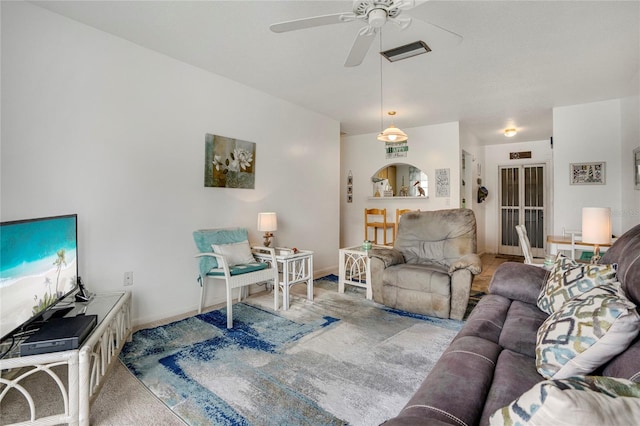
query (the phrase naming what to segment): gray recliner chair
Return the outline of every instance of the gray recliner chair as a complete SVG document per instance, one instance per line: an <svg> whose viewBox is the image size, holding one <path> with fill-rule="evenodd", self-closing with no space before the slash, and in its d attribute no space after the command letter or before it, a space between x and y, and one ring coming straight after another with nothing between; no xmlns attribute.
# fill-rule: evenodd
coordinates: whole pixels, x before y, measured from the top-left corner
<svg viewBox="0 0 640 426"><path fill-rule="evenodd" d="M468 209L450 209L448 210L409 212L402 215L398 227L398 233L392 248L380 248L369 251L373 295L374 301L390 307L414 313L443 318L463 319L468 303L473 276L480 273L482 269L481 261L476 252L476 224L474 212Z"/></svg>

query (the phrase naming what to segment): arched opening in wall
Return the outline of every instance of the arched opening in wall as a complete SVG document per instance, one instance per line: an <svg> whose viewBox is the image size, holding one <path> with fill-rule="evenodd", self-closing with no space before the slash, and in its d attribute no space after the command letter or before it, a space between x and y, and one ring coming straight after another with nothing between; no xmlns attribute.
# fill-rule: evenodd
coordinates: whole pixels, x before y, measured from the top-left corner
<svg viewBox="0 0 640 426"><path fill-rule="evenodd" d="M372 196L377 197L426 197L429 195L428 176L418 168L410 164L400 163L394 163L383 167L374 173L371 178L372 182Z"/></svg>

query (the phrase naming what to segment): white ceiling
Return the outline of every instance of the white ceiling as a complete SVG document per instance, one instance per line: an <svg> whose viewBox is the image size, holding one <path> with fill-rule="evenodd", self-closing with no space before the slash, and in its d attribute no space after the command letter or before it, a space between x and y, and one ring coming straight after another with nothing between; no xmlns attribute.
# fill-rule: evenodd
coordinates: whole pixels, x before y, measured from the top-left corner
<svg viewBox="0 0 640 426"><path fill-rule="evenodd" d="M634 95L638 94L640 43L640 1L428 1L402 13L417 18L407 30L401 32L389 22L383 29L383 50L422 39L431 46L433 52L398 62L382 64L385 127L390 123L385 112L396 109L395 125L404 128L458 121L484 144L548 139L552 134L552 108ZM361 66L346 69L343 64L358 30L363 25L359 21L278 34L269 31L269 24L318 15L352 11L352 1L236 1L35 1L37 5L148 48L292 102L340 121L342 131L349 135L380 132L381 128L381 84L380 41L376 38ZM463 42L452 46L442 41L441 34L420 21L431 22L463 36ZM502 134L503 129L512 126L519 130L518 136L507 139Z"/></svg>

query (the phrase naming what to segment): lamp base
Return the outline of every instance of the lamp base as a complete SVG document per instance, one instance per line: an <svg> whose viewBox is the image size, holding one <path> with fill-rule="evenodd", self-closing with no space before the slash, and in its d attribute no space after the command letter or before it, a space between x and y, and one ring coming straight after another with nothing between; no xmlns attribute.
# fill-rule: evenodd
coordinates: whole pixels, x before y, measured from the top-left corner
<svg viewBox="0 0 640 426"><path fill-rule="evenodd" d="M263 235L264 240L263 244L265 247L269 247L271 243L271 239L273 236L273 234L269 232L265 232L264 237Z"/></svg>
<svg viewBox="0 0 640 426"><path fill-rule="evenodd" d="M594 253L590 260L590 263L593 264L597 264L601 258L600 253L600 249L599 245L595 245L594 248Z"/></svg>

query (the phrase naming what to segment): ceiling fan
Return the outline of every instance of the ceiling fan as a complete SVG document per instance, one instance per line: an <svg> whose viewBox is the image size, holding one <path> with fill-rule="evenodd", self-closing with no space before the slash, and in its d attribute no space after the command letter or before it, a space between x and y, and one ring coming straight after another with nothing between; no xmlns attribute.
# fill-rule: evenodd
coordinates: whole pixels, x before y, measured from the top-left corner
<svg viewBox="0 0 640 426"><path fill-rule="evenodd" d="M379 30L388 22L392 22L402 31L412 24L412 17L401 15L403 11L411 9L415 6L415 0L354 0L353 5L353 11L312 17L272 24L269 28L274 32L279 33L326 25L348 22L359 20L364 22L365 26L360 29L345 62L345 67L353 67L361 64ZM430 23L420 21L420 22L444 33L446 37L457 43L462 40L461 36L451 31Z"/></svg>

